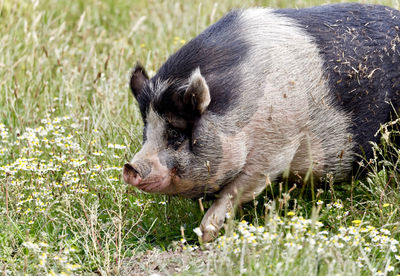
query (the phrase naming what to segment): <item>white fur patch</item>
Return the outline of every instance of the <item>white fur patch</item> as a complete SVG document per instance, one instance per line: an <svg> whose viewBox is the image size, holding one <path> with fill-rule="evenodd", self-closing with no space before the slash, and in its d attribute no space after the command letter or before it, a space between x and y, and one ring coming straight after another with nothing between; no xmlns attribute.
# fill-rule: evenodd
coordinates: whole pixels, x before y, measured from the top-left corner
<svg viewBox="0 0 400 276"><path fill-rule="evenodd" d="M155 112L151 106L150 106L149 110L147 114L147 126L146 135L147 139L146 143L151 143L153 147L158 149L159 148L164 147L166 144L165 134L166 130L166 122Z"/></svg>
<svg viewBox="0 0 400 276"><path fill-rule="evenodd" d="M269 163L267 170L271 172L278 170L282 172L284 166L290 166L292 170L307 171L310 167L319 175L326 173L325 167L339 178L349 171L353 155L350 134L348 130L351 122L348 114L342 111L334 102L326 79L323 75L324 71L323 62L318 49L312 38L291 19L275 14L269 9L256 8L243 11L240 19L243 25L244 35L251 46L250 60L243 64L242 68L244 76L248 75L251 69L260 66L266 70L264 78L257 76L264 91L264 95L259 104L259 110L250 121L245 131L250 135L249 140L254 142L252 151L259 156L263 151L265 156L264 164ZM257 157L259 163L264 159Z"/></svg>
<svg viewBox="0 0 400 276"><path fill-rule="evenodd" d="M164 120L155 112L150 105L147 115L147 119L146 140L141 150L136 154L131 162L134 163L142 160L147 159L151 156L158 153L162 149L166 147L167 142L165 138L166 124Z"/></svg>

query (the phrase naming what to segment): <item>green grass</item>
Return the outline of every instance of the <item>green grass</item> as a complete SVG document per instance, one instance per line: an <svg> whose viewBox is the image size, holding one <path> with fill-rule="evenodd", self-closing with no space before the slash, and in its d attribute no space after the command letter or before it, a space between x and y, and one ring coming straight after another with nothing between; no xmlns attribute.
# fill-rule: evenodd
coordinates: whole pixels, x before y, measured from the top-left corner
<svg viewBox="0 0 400 276"><path fill-rule="evenodd" d="M76 1L56 0L0 0L0 271L3 275L72 274L143 274L154 271L170 274L264 274L275 275L294 274L380 274L395 275L400 273L399 246L390 247L390 238L399 241L400 202L398 162L399 152L389 138L380 146L375 146L377 157L366 166L370 172L368 177L333 186L328 181L314 200L309 189L296 188L288 193L293 183L275 184L267 189L266 194L240 209L235 219L229 220L223 236L214 244L200 245L193 231L203 217L197 202L181 198L145 194L125 185L120 177L122 165L140 148L142 124L137 106L128 88L129 73L136 61L141 61L152 75L170 54L232 8L254 6L289 7L304 7L324 3L328 1L217 1L176 1L80 0ZM348 238L350 231L359 233L359 244L353 245ZM373 2L398 7L398 1ZM257 226L253 228L244 222L238 223L243 219ZM334 239L339 239L343 245L334 246ZM302 218L308 222L297 227ZM323 234L330 242L325 245ZM379 233L373 236L371 227ZM389 126L392 134L397 131ZM231 242L238 236L239 242Z"/></svg>

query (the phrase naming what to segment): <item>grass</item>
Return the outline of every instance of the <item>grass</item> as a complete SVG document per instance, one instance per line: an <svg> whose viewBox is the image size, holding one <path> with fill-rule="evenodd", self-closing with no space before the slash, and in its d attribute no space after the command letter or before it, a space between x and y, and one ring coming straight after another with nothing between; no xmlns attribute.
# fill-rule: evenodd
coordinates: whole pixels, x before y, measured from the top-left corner
<svg viewBox="0 0 400 276"><path fill-rule="evenodd" d="M121 167L140 147L142 122L135 102L128 89L128 79L131 68L137 60L141 61L152 75L168 56L231 8L261 5L275 7L302 7L325 3L320 1L217 1L166 1L24 0L18 1L0 0L0 271L5 275L36 274L145 274L152 271L170 274L270 274L336 274L395 275L400 273L399 232L399 193L398 151L390 138L396 133L398 124L383 126L383 145L374 145L376 158L363 164L369 172L368 177L333 186L328 179L322 192L317 192L314 201L309 190L298 187L291 190L293 183L277 183L268 187L265 195L240 209L236 217L229 220L224 233L215 244L202 245L193 231L200 222L202 215L197 202L180 198L145 194L125 185L120 177ZM379 3L398 7L398 1L384 1Z"/></svg>

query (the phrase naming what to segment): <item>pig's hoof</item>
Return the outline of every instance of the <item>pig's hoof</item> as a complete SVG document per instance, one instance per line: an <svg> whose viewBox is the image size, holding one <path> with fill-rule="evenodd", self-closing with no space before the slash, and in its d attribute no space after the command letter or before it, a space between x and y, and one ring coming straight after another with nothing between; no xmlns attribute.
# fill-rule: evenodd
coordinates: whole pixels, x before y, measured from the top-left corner
<svg viewBox="0 0 400 276"><path fill-rule="evenodd" d="M217 227L211 224L206 225L208 226L201 225L200 228L202 232L202 237L201 237L203 242L210 242L214 240L218 235L219 231L219 227Z"/></svg>

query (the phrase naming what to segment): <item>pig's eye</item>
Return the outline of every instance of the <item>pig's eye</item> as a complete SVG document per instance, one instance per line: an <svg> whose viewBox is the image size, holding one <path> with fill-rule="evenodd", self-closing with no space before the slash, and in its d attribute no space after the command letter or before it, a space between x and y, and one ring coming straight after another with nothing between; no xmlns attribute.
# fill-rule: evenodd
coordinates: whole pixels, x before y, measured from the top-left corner
<svg viewBox="0 0 400 276"><path fill-rule="evenodd" d="M179 138L180 134L178 131L179 130L174 129L170 129L168 132L169 139L170 138L175 139Z"/></svg>
<svg viewBox="0 0 400 276"><path fill-rule="evenodd" d="M168 145L175 149L175 150L179 148L180 145L184 142L187 137L183 131L176 128L173 128L171 127L167 129L167 135Z"/></svg>

